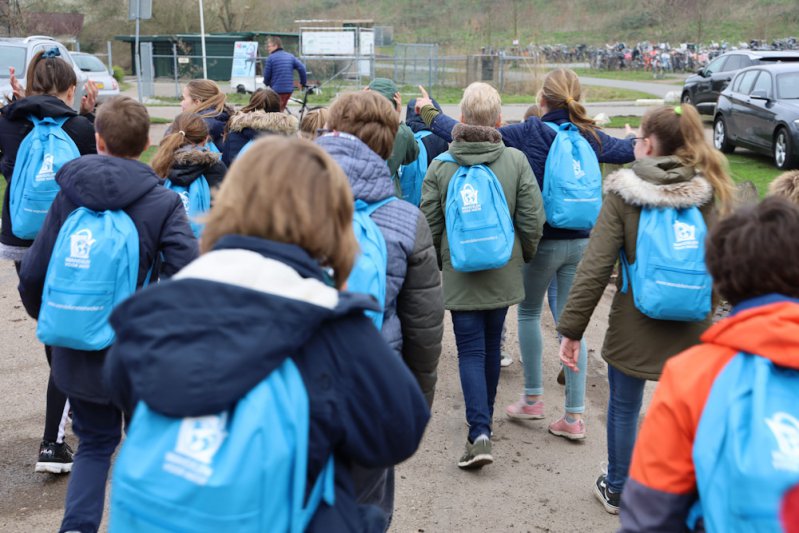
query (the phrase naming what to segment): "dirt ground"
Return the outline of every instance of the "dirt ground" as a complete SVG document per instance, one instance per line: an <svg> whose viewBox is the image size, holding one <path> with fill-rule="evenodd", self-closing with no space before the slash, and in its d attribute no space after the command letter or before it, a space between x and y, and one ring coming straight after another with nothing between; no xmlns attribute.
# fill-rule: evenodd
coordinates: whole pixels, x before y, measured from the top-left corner
<svg viewBox="0 0 799 533"><path fill-rule="evenodd" d="M588 435L584 443L573 443L546 433L546 423L560 415L563 403L563 388L554 381L558 368L555 331L550 318L545 313L545 386L546 420L518 423L507 420L503 413L504 406L515 400L522 390L522 371L519 363L515 307L508 315L507 347L515 362L502 372L494 421L494 463L477 472L462 472L455 466L467 436L454 340L448 315L433 416L417 455L397 468L396 508L392 532L472 532L491 531L610 532L617 528L617 518L606 513L590 492L605 455L604 427L607 395L606 366L599 356L613 287L609 288L599 305L587 334L589 358L586 410ZM44 417L44 403L48 369L42 348L35 338L35 323L23 312L16 289L17 278L11 262L0 262L0 315L3 325L0 335L0 447L0 531L30 532L55 531L60 523L67 477L33 473ZM68 441L75 447L77 439L69 432Z"/></svg>

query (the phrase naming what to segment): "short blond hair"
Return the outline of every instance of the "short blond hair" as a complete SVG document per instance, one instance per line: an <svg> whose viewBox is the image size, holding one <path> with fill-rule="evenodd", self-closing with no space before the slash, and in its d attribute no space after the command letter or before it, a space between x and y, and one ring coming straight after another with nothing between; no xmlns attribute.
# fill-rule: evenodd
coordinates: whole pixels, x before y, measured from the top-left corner
<svg viewBox="0 0 799 533"><path fill-rule="evenodd" d="M210 251L221 237L232 234L251 236L300 246L323 266L332 268L337 288L342 288L348 277L359 249L352 226L354 200L347 177L337 163L320 147L306 140L293 137L265 136L253 144L251 149L237 158L227 173L208 216L200 245L203 253Z"/></svg>
<svg viewBox="0 0 799 533"><path fill-rule="evenodd" d="M358 138L383 159L387 160L392 154L394 142L399 125L396 112L386 98L377 92L369 91L359 91L340 95L330 107L327 122L329 129L351 134Z"/></svg>
<svg viewBox="0 0 799 533"><path fill-rule="evenodd" d="M780 196L798 205L799 205L799 170L794 170L783 173L774 179L769 186L769 196Z"/></svg>
<svg viewBox="0 0 799 533"><path fill-rule="evenodd" d="M324 128L327 124L329 112L327 108L323 107L319 107L307 111L303 117L299 127L300 135L304 138L311 140L318 137L318 131Z"/></svg>
<svg viewBox="0 0 799 533"><path fill-rule="evenodd" d="M473 125L495 127L500 119L502 102L499 94L497 90L489 84L481 82L474 82L465 89L460 105L461 113L466 124Z"/></svg>

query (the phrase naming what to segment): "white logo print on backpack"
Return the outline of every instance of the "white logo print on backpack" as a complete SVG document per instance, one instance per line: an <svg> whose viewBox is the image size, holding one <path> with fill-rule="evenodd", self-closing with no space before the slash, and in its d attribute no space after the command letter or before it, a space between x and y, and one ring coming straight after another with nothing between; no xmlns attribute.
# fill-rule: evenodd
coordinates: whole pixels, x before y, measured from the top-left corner
<svg viewBox="0 0 799 533"><path fill-rule="evenodd" d="M92 232L88 229L84 228L74 233L70 236L70 254L65 260L65 266L76 268L90 268L90 257L91 247L97 242L92 237Z"/></svg>
<svg viewBox="0 0 799 533"><path fill-rule="evenodd" d="M699 247L699 243L696 237L696 226L682 222L676 221L673 226L675 235L674 250L691 249L695 249Z"/></svg>
<svg viewBox="0 0 799 533"><path fill-rule="evenodd" d="M464 210L466 212L480 211L481 207L478 200L478 192L472 185L467 183L460 191L462 198Z"/></svg>
<svg viewBox="0 0 799 533"><path fill-rule="evenodd" d="M45 154L42 165L40 169L35 178L35 181L39 182L53 180L55 179L54 166L54 158L53 154Z"/></svg>
<svg viewBox="0 0 799 533"><path fill-rule="evenodd" d="M799 420L787 413L783 412L777 412L770 419L766 419L765 421L777 441L779 450L772 451L772 463L775 470L781 470L791 472L799 472Z"/></svg>

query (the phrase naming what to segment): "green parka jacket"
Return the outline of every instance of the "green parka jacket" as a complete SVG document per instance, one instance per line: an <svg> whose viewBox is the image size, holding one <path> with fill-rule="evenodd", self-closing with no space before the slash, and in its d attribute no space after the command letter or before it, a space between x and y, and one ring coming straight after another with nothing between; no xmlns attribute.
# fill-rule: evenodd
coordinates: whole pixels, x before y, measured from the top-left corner
<svg viewBox="0 0 799 533"><path fill-rule="evenodd" d="M525 156L522 152L505 146L498 131L493 128L460 124L453 129L453 140L448 151L460 165L486 164L495 174L503 189L514 225L515 239L512 255L508 263L501 268L477 272L458 272L452 268L446 231L445 216L448 186L459 165L451 162L432 161L423 183L421 209L428 221L443 274L444 304L446 309L462 311L495 309L515 305L524 299L522 265L533 258L542 234L545 217L540 190Z"/></svg>
<svg viewBox="0 0 799 533"><path fill-rule="evenodd" d="M623 248L630 262L635 262L638 225L642 206L665 206L679 208L699 206L709 228L713 222L713 188L707 180L693 169L686 167L675 157L658 157L636 161L630 169L622 169L607 177L604 184L605 196L600 214L593 230L585 253L580 263L564 310L560 317L557 329L560 334L571 339L581 339L593 312L607 285ZM607 363L624 373L641 379L658 380L667 359L672 356L699 342L699 337L711 323L712 312L705 320L697 322L684 322L657 320L647 317L635 307L631 289L626 293L620 292L622 277L617 278L617 290L612 303L602 354Z"/></svg>

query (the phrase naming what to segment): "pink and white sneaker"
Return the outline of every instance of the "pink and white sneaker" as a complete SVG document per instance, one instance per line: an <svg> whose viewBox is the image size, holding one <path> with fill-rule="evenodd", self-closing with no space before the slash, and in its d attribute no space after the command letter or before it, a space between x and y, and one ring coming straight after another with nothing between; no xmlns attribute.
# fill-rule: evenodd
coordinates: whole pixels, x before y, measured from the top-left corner
<svg viewBox="0 0 799 533"><path fill-rule="evenodd" d="M544 404L542 400L537 401L533 404L528 404L524 394L517 402L516 402L506 407L505 412L508 417L516 419L544 419Z"/></svg>
<svg viewBox="0 0 799 533"><path fill-rule="evenodd" d="M585 423L583 419L580 419L573 422L568 422L564 416L549 425L548 428L549 432L554 435L563 437L572 440L580 440L585 438Z"/></svg>

